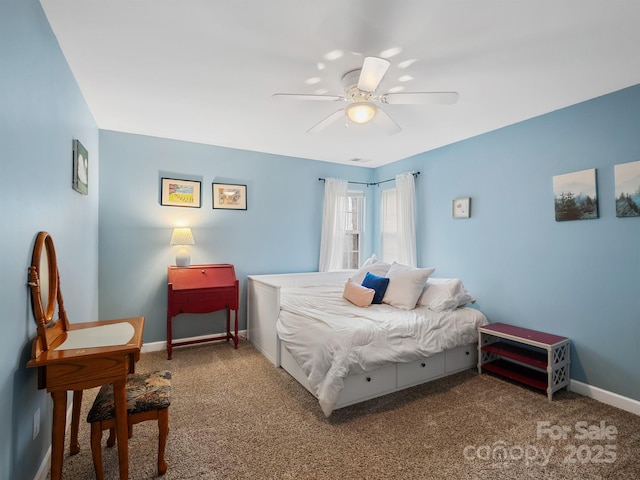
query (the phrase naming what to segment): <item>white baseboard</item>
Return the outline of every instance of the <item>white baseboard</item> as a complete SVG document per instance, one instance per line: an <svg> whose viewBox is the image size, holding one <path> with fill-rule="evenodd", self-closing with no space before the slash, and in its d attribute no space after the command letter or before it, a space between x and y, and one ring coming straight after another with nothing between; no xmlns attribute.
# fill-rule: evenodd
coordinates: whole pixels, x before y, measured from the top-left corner
<svg viewBox="0 0 640 480"><path fill-rule="evenodd" d="M33 480L46 480L49 474L50 470L51 463L52 445L50 443L49 447ZM69 445L66 441L67 433L69 430L71 425L72 411L73 403L68 403L66 415L65 434L65 446Z"/></svg>
<svg viewBox="0 0 640 480"><path fill-rule="evenodd" d="M156 351L165 350L166 348L166 341L160 341L162 342L144 343L141 349L141 353L146 353Z"/></svg>
<svg viewBox="0 0 640 480"><path fill-rule="evenodd" d="M145 353L150 352L164 350L166 349L166 341L159 341L161 342L144 343L141 350L141 353ZM201 336L198 336L178 339L181 341L187 341L204 339L210 335L205 335ZM238 330L238 336L246 338L246 330ZM220 340L220 342L227 341L225 340ZM180 347L173 347L176 348L182 348Z"/></svg>
<svg viewBox="0 0 640 480"><path fill-rule="evenodd" d="M639 401L611 392L574 380L570 380L569 390L587 397L592 398L601 402L640 416L640 401Z"/></svg>
<svg viewBox="0 0 640 480"><path fill-rule="evenodd" d="M43 460L33 480L46 480L50 471L51 455L52 448L50 444L49 447Z"/></svg>

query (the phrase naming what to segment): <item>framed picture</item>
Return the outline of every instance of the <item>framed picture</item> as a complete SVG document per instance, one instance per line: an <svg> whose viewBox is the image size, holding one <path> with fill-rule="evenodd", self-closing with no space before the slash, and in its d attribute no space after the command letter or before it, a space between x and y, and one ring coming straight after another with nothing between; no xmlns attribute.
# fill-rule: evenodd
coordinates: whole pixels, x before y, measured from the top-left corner
<svg viewBox="0 0 640 480"><path fill-rule="evenodd" d="M77 139L73 141L73 163L72 186L74 190L84 195L88 195L88 153L85 147Z"/></svg>
<svg viewBox="0 0 640 480"><path fill-rule="evenodd" d="M247 194L246 185L222 184L212 183L213 209L224 209L247 210Z"/></svg>
<svg viewBox="0 0 640 480"><path fill-rule="evenodd" d="M614 165L615 183L616 213L616 217L635 217L640 216L640 161Z"/></svg>
<svg viewBox="0 0 640 480"><path fill-rule="evenodd" d="M458 198L453 200L452 205L452 218L470 218L470 197L465 197L463 198Z"/></svg>
<svg viewBox="0 0 640 480"><path fill-rule="evenodd" d="M166 206L173 206L201 208L201 181L196 181L184 180L168 178L162 178L161 193L161 205Z"/></svg>
<svg viewBox="0 0 640 480"><path fill-rule="evenodd" d="M556 221L580 220L585 219L594 219L598 218L598 210L596 186L596 169L589 169L580 171L559 175L553 177L553 187L555 203L555 217Z"/></svg>

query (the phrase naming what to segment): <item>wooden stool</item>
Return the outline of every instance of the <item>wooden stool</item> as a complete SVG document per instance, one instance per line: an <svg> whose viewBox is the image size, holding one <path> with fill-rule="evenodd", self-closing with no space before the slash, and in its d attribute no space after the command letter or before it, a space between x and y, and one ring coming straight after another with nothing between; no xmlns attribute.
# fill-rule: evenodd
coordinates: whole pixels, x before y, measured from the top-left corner
<svg viewBox="0 0 640 480"><path fill-rule="evenodd" d="M128 437L131 438L134 424L149 420L157 420L159 429L158 452L158 475L166 474L167 464L164 457L168 430L168 409L171 399L171 373L167 371L159 371L147 374L131 374L127 376L126 388L128 429ZM103 466L101 450L102 431L109 429L110 433L106 446L112 447L116 442L115 428L113 388L112 383L102 386L87 417L87 422L91 424L91 448L95 472L97 480L103 480Z"/></svg>

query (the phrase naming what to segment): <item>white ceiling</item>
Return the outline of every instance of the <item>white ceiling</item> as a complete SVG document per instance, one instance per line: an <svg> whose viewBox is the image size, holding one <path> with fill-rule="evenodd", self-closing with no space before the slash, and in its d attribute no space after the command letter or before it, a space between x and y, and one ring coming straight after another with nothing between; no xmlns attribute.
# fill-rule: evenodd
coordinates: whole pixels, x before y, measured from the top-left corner
<svg viewBox="0 0 640 480"><path fill-rule="evenodd" d="M354 158L363 160L357 164L373 168L633 85L640 83L640 1L634 0L132 0L41 0L42 6L99 128L325 161L350 164ZM275 100L272 93L312 93L323 88L330 94L343 95L342 75L361 66L364 56L379 56L388 49L399 50L377 92L404 85L406 91L458 91L460 96L456 105L384 105L384 109L404 130L388 137L374 124L344 126L343 120L312 136L305 131L344 105L334 102ZM326 60L326 54L337 51L344 52L338 59ZM402 69L400 63L415 60L409 67ZM399 82L402 75L412 76L412 80ZM316 84L305 83L310 78L320 79Z"/></svg>

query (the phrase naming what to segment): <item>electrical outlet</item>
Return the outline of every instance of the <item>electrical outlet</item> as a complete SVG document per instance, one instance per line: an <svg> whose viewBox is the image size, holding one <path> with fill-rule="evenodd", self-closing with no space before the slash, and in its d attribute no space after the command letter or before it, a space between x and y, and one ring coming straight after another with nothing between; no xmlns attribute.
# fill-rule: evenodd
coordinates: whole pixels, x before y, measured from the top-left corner
<svg viewBox="0 0 640 480"><path fill-rule="evenodd" d="M39 433L40 427L40 409L38 408L35 412L33 418L33 439L35 440Z"/></svg>

